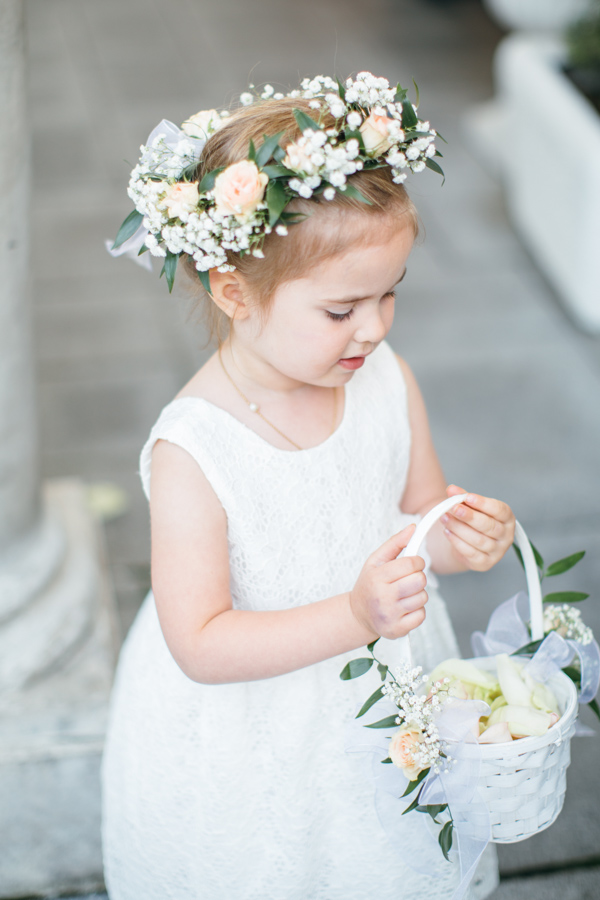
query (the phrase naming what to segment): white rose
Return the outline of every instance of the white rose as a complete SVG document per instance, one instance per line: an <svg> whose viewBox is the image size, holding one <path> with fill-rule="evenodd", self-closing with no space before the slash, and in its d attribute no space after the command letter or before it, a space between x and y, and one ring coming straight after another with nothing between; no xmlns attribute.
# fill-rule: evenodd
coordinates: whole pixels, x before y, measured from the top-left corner
<svg viewBox="0 0 600 900"><path fill-rule="evenodd" d="M218 112L214 109L197 112L182 124L182 130L188 135L193 138L206 140L210 135L218 130L222 124L221 119Z"/></svg>
<svg viewBox="0 0 600 900"><path fill-rule="evenodd" d="M378 155L388 150L392 144L390 140L388 125L388 117L384 115L379 115L372 112L359 129L362 136L366 152L370 155Z"/></svg>

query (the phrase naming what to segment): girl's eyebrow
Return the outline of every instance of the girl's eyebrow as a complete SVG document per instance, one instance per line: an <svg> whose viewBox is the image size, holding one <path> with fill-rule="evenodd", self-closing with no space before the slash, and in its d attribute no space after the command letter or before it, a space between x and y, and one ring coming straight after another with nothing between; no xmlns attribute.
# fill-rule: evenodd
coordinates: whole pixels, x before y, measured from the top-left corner
<svg viewBox="0 0 600 900"><path fill-rule="evenodd" d="M343 299L327 299L321 302L329 304L345 304L349 303L358 302L362 300L369 299L366 297L351 297ZM387 294L392 292L397 285L401 283L406 275L407 269L406 267L401 276L398 280L389 290L385 292Z"/></svg>

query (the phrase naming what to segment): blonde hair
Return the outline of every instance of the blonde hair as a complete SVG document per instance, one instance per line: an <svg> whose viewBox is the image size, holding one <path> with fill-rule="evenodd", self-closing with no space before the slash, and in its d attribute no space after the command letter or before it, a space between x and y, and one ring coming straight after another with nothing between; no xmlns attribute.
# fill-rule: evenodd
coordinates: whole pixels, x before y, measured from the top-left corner
<svg viewBox="0 0 600 900"><path fill-rule="evenodd" d="M298 224L290 225L286 237L271 233L264 240L264 259L227 251L228 260L245 280L251 295L249 299L267 315L278 285L301 277L312 267L327 259L340 254L359 243L368 244L374 242L381 232L400 227L409 227L416 238L419 231L417 212L403 185L393 183L390 166L360 171L351 176L351 183L369 201L368 205L337 190L333 200L328 201L319 196L308 199L296 198L285 209L306 217ZM310 114L309 102L302 98L285 98L278 100L257 101L250 106L237 109L221 128L208 140L195 175L200 180L207 173L247 158L250 139L258 149L265 136L283 132L279 144L284 148L302 135L292 110L299 108ZM204 309L210 336L221 343L230 321L211 299ZM198 279L194 261L190 256L183 256L183 266L197 288L198 296L206 296ZM335 119L327 112L322 124L326 128L335 126ZM348 220L348 212L356 213L352 228Z"/></svg>

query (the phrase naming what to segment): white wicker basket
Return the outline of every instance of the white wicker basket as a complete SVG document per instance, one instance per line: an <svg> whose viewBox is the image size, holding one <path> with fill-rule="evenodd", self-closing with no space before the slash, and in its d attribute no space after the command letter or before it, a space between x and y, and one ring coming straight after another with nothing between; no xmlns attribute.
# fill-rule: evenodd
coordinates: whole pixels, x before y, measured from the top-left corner
<svg viewBox="0 0 600 900"><path fill-rule="evenodd" d="M573 683L563 672L557 672L548 682L559 703L562 718L541 737L526 737L510 742L495 744L467 745L465 751L480 762L479 791L489 810L493 843L511 843L521 841L547 828L554 822L562 808L566 789L566 770L570 762L570 740L574 732L578 708L577 692ZM517 523L515 541L523 557L529 596L532 639L538 640L544 637L542 595L537 565L528 539L522 527ZM420 522L403 555L417 555L422 542L431 527L444 513L465 499L466 495L460 495L443 502L430 511ZM480 667L495 672L495 660L492 656L470 660Z"/></svg>

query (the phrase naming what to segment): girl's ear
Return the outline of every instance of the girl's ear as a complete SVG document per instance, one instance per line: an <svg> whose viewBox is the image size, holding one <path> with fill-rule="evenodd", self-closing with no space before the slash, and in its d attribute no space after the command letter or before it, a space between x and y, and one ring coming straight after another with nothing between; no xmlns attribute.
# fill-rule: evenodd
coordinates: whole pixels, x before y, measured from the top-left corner
<svg viewBox="0 0 600 900"><path fill-rule="evenodd" d="M249 307L245 300L247 289L243 280L237 271L229 272L220 272L216 269L211 269L209 275L212 298L216 305L232 320L241 320L247 318L249 314Z"/></svg>

